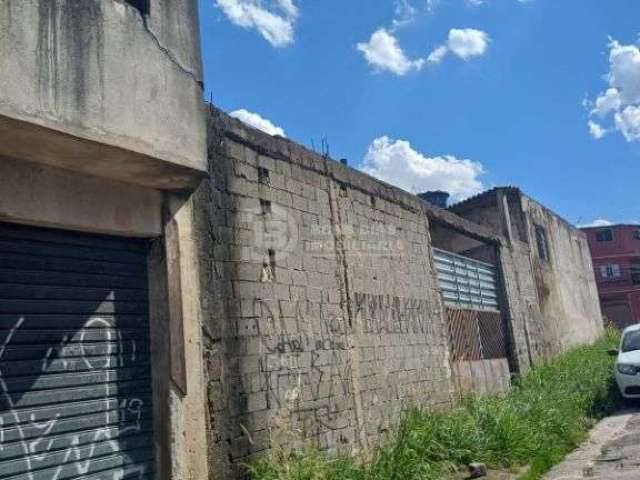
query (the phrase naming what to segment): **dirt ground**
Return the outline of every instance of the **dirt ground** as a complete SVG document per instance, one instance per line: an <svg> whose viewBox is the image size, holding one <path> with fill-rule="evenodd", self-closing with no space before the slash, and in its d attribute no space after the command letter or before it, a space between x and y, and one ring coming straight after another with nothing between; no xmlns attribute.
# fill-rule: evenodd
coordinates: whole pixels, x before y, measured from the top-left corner
<svg viewBox="0 0 640 480"><path fill-rule="evenodd" d="M518 475L506 472L490 471L488 475L479 480L516 480L518 477ZM454 480L465 480L469 477L465 474L460 474L454 477Z"/></svg>

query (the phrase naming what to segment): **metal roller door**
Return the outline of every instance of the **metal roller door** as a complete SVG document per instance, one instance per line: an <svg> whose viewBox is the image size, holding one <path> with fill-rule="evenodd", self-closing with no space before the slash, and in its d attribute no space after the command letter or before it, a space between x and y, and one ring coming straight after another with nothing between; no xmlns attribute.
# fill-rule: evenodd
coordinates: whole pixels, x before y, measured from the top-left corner
<svg viewBox="0 0 640 480"><path fill-rule="evenodd" d="M146 246L144 242L29 228L0 224L0 480L60 480L64 479L103 480L148 480L154 478L146 264Z"/></svg>

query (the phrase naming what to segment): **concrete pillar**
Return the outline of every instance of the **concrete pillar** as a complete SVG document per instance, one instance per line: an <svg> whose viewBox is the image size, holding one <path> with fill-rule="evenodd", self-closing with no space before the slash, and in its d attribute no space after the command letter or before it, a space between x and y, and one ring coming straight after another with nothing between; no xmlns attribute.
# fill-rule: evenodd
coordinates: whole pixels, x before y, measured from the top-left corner
<svg viewBox="0 0 640 480"><path fill-rule="evenodd" d="M165 194L164 211L164 241L157 242L152 249L149 262L150 276L151 339L153 352L154 400L154 427L158 473L158 480L200 480L209 478L207 455L206 416L206 393L203 370L202 339L202 325L198 265L193 235L193 200L187 195Z"/></svg>
<svg viewBox="0 0 640 480"><path fill-rule="evenodd" d="M504 191L498 190L497 193L497 206L499 214L499 219L501 226L501 233L511 244L514 239L509 206L507 197Z"/></svg>

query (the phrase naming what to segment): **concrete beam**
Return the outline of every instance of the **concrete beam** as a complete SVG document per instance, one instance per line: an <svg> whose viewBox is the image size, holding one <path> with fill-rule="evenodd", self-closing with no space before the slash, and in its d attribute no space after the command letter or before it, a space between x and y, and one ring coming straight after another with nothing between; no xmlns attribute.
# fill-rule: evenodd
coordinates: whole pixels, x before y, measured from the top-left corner
<svg viewBox="0 0 640 480"><path fill-rule="evenodd" d="M47 165L86 174L163 190L186 190L195 188L206 174L200 170L191 168L180 164L169 162L127 149L105 143L104 138L100 141L79 137L65 132L44 127L31 122L23 121L0 115L0 155Z"/></svg>
<svg viewBox="0 0 640 480"><path fill-rule="evenodd" d="M0 220L10 222L48 227L133 237L155 237L162 234L161 212L162 197L158 191L128 184L75 173L39 164L15 160L0 156Z"/></svg>

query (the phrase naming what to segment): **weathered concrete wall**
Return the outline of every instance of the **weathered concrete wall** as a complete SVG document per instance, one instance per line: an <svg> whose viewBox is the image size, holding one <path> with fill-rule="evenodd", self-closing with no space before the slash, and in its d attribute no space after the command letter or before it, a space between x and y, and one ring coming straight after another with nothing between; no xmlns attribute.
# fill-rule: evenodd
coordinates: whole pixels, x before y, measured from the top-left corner
<svg viewBox="0 0 640 480"><path fill-rule="evenodd" d="M201 480L208 477L201 317L198 266L192 229L193 211L189 196L206 172L206 134L202 87L197 0L149 0L149 12L141 12L124 0L0 0L0 221L116 235L155 238L149 265L149 276L155 446L157 464L155 479Z"/></svg>
<svg viewBox="0 0 640 480"><path fill-rule="evenodd" d="M153 241L148 260L149 284L151 358L153 387L153 417L156 469L154 478L158 480L200 480L209 476L209 467L207 457L206 399L203 366L202 322L199 287L199 268L193 233L193 202L188 198L171 196L165 199L166 213L164 228L164 237Z"/></svg>
<svg viewBox="0 0 640 480"><path fill-rule="evenodd" d="M155 190L77 173L40 164L15 160L0 156L0 220L7 222L22 223L50 227L125 236L146 237L153 237L162 235L161 207L162 203L162 194Z"/></svg>
<svg viewBox="0 0 640 480"><path fill-rule="evenodd" d="M583 233L552 212L524 195L516 188L498 188L451 207L451 211L467 219L480 222L492 228L496 234L504 235L506 242L500 249L501 272L506 290L505 300L508 304L511 320L512 348L514 360L521 371L526 371L532 363L541 362L577 344L587 343L596 339L602 333L602 322L593 272L586 239ZM549 261L542 260L538 252L535 233L536 225L542 227L546 233L550 257Z"/></svg>
<svg viewBox="0 0 640 480"><path fill-rule="evenodd" d="M418 401L438 407L450 407L452 397L447 336L430 254L429 223L424 204L416 198L287 141L262 134L216 111L211 119L209 156L211 179L198 194L197 236L201 239L200 258L204 316L206 372L208 376L209 453L212 478L222 478L250 456L275 446L295 447L307 443L330 450L365 451L390 428L404 402Z"/></svg>
<svg viewBox="0 0 640 480"><path fill-rule="evenodd" d="M505 313L508 318L508 327L509 348L511 355L511 366L515 371L526 372L534 362L545 360L548 349L535 287L528 243L522 242L514 227L514 218L519 218L513 205L519 205L519 201L494 190L479 195L459 204L452 206L450 210L466 219L486 226L503 239L497 248L498 264L503 291L501 302Z"/></svg>
<svg viewBox="0 0 640 480"><path fill-rule="evenodd" d="M457 392L461 397L472 393L480 395L499 395L507 393L510 389L511 385L511 374L508 359L493 359L491 360L465 361L460 361L452 363L452 378Z"/></svg>
<svg viewBox="0 0 640 480"><path fill-rule="evenodd" d="M0 154L160 188L177 190L194 185L199 173L205 171L206 137L202 97L202 82L197 5L195 0L150 0L150 14L144 15L122 0L0 0L0 150Z"/></svg>
<svg viewBox="0 0 640 480"><path fill-rule="evenodd" d="M522 195L522 207L527 228L534 276L541 310L546 330L551 337L556 351L562 351L575 345L593 342L603 332L603 323L599 303L598 293L587 239L585 234L532 199ZM535 231L536 225L545 229L550 257L549 261L542 260L537 250Z"/></svg>
<svg viewBox="0 0 640 480"><path fill-rule="evenodd" d="M504 245L500 250L500 270L502 281L505 287L504 303L509 316L510 336L510 347L514 369L523 373L529 370L532 365L543 362L553 355L550 338L545 329L545 323L541 313L531 265L529 246L525 243L515 241L508 245Z"/></svg>
<svg viewBox="0 0 640 480"><path fill-rule="evenodd" d="M457 366L452 377L448 332L432 259L432 239L442 247L487 258L498 264L513 369L523 371L574 344L593 340L600 332L599 309L590 302L593 276L579 232L514 189L492 191L460 207L461 216L430 206L411 195L312 152L285 139L267 136L212 108L209 127L209 177L196 194L194 236L198 245L203 317L209 461L211 479L233 475L251 456L275 447L294 448L309 444L331 451L367 452L391 429L404 403L414 401L440 408L450 406L458 393L473 389L479 393L500 392L509 386L507 360ZM530 232L533 218L549 230L554 300L549 302L542 295ZM482 221L482 228L468 220Z"/></svg>

